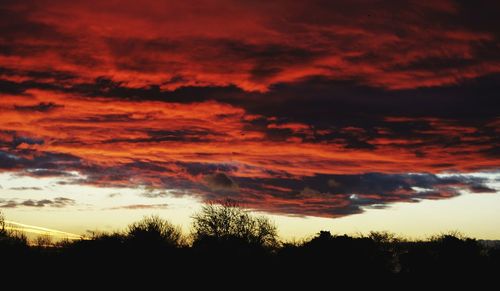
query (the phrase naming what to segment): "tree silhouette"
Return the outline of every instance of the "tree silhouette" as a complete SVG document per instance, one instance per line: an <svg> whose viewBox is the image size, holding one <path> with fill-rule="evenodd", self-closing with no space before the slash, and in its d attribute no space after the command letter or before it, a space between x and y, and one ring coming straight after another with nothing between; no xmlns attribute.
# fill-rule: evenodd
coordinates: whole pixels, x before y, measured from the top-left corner
<svg viewBox="0 0 500 291"><path fill-rule="evenodd" d="M53 246L54 244L54 243L51 236L47 234L43 234L36 237L33 243L34 243L34 245L40 248L49 247Z"/></svg>
<svg viewBox="0 0 500 291"><path fill-rule="evenodd" d="M267 217L261 216L254 216L239 207L235 204L230 202L225 202L222 204L217 204L213 203L204 205L200 211L193 216L193 221L194 239L195 243L199 241L209 239L221 241L222 240L232 240L236 239L250 244L254 244L266 247L272 247L277 246L278 242L277 228Z"/></svg>
<svg viewBox="0 0 500 291"><path fill-rule="evenodd" d="M4 235L5 233L5 220L3 212L0 209L0 235Z"/></svg>
<svg viewBox="0 0 500 291"><path fill-rule="evenodd" d="M183 243L183 239L181 230L179 227L175 226L168 221L156 215L148 216L137 222L130 224L126 233L128 240L134 243L145 244L167 245L168 246L175 247L179 246Z"/></svg>
<svg viewBox="0 0 500 291"><path fill-rule="evenodd" d="M11 248L8 252L10 252L10 255L15 256L15 252L12 252L12 248L23 249L25 249L28 245L28 239L25 233L21 231L17 230L8 229L6 224L5 218L2 212L0 210L0 258L3 257L5 258L5 254L2 255L1 252L7 250L3 248Z"/></svg>

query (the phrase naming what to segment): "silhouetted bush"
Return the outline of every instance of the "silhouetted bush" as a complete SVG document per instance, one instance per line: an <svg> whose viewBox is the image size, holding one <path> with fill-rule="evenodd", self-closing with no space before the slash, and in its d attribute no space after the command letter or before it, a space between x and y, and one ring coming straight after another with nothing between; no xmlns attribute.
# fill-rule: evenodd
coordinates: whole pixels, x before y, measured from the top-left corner
<svg viewBox="0 0 500 291"><path fill-rule="evenodd" d="M27 237L24 233L20 231L12 230L7 229L6 225L5 218L2 212L0 210L0 244L4 247L18 248L22 248L27 247L28 243L28 241Z"/></svg>
<svg viewBox="0 0 500 291"><path fill-rule="evenodd" d="M6 235L5 222L5 218L3 213L0 209L0 237L4 236Z"/></svg>
<svg viewBox="0 0 500 291"><path fill-rule="evenodd" d="M40 248L44 248L51 247L55 244L54 243L51 236L47 234L43 235L40 235L36 237L34 241L34 245Z"/></svg>
<svg viewBox="0 0 500 291"><path fill-rule="evenodd" d="M180 227L175 226L168 221L159 217L159 216L154 215L152 216L144 217L143 219L130 225L129 226L126 235L127 240L134 244L144 245L142 244L157 245L162 245L170 247L177 247L183 244L183 236Z"/></svg>
<svg viewBox="0 0 500 291"><path fill-rule="evenodd" d="M28 244L28 240L25 234L19 231L8 229L3 215L0 211L0 270L3 268L8 267L8 268L18 272L22 271L23 266L25 263L30 261L29 254L30 250Z"/></svg>
<svg viewBox="0 0 500 291"><path fill-rule="evenodd" d="M200 212L193 216L193 228L194 244L209 243L229 243L234 244L243 243L267 247L275 247L278 245L277 230L274 224L267 218L263 216L255 216L233 204L226 203L221 205L215 204L208 204L203 206Z"/></svg>

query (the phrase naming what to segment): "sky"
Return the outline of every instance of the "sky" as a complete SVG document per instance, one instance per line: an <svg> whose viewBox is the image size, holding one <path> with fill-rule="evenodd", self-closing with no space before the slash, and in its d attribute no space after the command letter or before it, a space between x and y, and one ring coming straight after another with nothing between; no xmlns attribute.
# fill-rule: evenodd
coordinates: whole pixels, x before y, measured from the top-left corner
<svg viewBox="0 0 500 291"><path fill-rule="evenodd" d="M188 230L191 217L206 202L232 200L244 207L274 219L283 237L304 237L325 229L345 233L386 230L409 236L419 237L454 229L479 238L500 239L500 231L494 222L500 221L500 27L499 1L288 1L183 1L5 0L0 2L0 209L14 225L30 225L35 233L40 227L75 234L98 229L107 231L121 228L145 215L157 213Z"/></svg>

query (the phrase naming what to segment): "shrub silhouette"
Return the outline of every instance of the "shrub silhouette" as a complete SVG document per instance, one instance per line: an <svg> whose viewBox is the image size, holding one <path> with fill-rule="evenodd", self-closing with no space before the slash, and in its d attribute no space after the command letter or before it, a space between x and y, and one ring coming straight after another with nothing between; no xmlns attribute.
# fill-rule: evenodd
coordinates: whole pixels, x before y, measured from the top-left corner
<svg viewBox="0 0 500 291"><path fill-rule="evenodd" d="M0 244L1 244L5 246L16 247L26 247L28 244L28 239L26 235L22 232L21 231L11 230L7 229L6 225L5 218L2 212L0 210Z"/></svg>
<svg viewBox="0 0 500 291"><path fill-rule="evenodd" d="M50 247L54 245L54 243L51 236L47 234L43 235L41 235L37 236L33 242L35 246L40 247L38 248Z"/></svg>
<svg viewBox="0 0 500 291"><path fill-rule="evenodd" d="M5 234L5 219L2 211L0 209L0 236L6 235Z"/></svg>
<svg viewBox="0 0 500 291"><path fill-rule="evenodd" d="M144 217L142 220L129 225L126 234L127 240L134 244L144 245L142 244L161 245L173 247L177 247L183 244L183 236L180 227L175 226L167 220L163 219L156 215Z"/></svg>
<svg viewBox="0 0 500 291"><path fill-rule="evenodd" d="M226 241L245 243L265 247L276 247L278 244L278 238L276 226L267 218L263 216L254 216L234 204L226 202L222 204L208 204L203 206L200 212L193 216L194 245L209 241L220 243Z"/></svg>
<svg viewBox="0 0 500 291"><path fill-rule="evenodd" d="M29 249L27 236L22 232L15 230L8 229L2 212L0 212L0 274L3 267L7 266L11 269L19 272L23 269L25 261L29 261Z"/></svg>

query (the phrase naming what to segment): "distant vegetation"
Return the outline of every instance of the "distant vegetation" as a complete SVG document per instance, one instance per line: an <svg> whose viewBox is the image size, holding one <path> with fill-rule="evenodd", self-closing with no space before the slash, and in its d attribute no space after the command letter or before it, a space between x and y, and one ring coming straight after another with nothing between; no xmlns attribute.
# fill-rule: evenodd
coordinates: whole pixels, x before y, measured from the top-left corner
<svg viewBox="0 0 500 291"><path fill-rule="evenodd" d="M467 238L455 233L443 234L424 241L408 241L386 232L374 232L354 237L346 235L333 235L327 231L322 231L311 239L298 242L279 242L276 226L265 216L255 216L233 204L206 204L193 218L192 233L187 236L183 235L180 228L157 216L150 216L132 224L122 232L95 232L80 240L53 243L47 235L40 237L30 244L23 234L6 229L3 217L0 212L0 262L5 274L9 272L48 276L55 273L65 279L78 280L83 276L88 280L113 279L120 280L141 280L153 284L154 280L177 280L187 274L196 280L183 281L186 285L199 283L202 278L209 284L238 280L259 288L258 282L274 282L284 286L306 281L313 285L321 285L329 280L344 280L352 275L376 282L403 282L424 279L461 281L473 278L483 280L494 279L500 273L500 249L498 245L486 245L472 238Z"/></svg>

